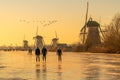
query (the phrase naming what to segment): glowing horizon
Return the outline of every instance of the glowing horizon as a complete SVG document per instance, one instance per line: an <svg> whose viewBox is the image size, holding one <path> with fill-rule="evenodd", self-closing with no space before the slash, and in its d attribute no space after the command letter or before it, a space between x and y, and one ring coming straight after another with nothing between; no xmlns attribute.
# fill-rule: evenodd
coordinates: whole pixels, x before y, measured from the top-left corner
<svg viewBox="0 0 120 80"><path fill-rule="evenodd" d="M109 3L108 0L64 0L58 1L60 0L1 0L0 3L1 14L0 15L0 46L5 45L9 46L10 45L21 45L25 34L25 39L28 40L30 45L33 45L34 43L33 37L37 34L36 33L37 25L39 28L39 35L43 36L43 38L46 44L50 44L52 40L55 36L55 32L56 30L57 34L60 43L64 43L71 44L79 41L79 36L80 30L84 24L85 20L85 16L86 6L87 1L89 1L90 6L89 7L89 17L91 16L93 19L101 23L102 25L109 24L112 19L116 13L118 13L120 10L120 4L119 6L120 1L118 0L109 0ZM48 21L57 20L57 22L45 27L41 24L39 23L35 23L39 20L40 21ZM21 22L20 20L26 20L25 22Z"/></svg>

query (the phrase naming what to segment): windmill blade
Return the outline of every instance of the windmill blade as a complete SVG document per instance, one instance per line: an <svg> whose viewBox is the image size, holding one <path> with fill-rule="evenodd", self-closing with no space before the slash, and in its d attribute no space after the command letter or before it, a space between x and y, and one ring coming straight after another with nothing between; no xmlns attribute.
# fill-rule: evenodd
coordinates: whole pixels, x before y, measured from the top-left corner
<svg viewBox="0 0 120 80"><path fill-rule="evenodd" d="M83 37L83 41L82 42L84 45L85 41L85 37L86 29L88 22L87 23L88 19L88 12L89 6L89 2L87 2L87 7L86 11L85 24L81 30Z"/></svg>
<svg viewBox="0 0 120 80"><path fill-rule="evenodd" d="M57 32L55 30L55 35L57 39Z"/></svg>
<svg viewBox="0 0 120 80"><path fill-rule="evenodd" d="M86 23L81 30L81 31L83 35L83 40L82 42L84 45L85 41L86 29L88 22L86 22Z"/></svg>
<svg viewBox="0 0 120 80"><path fill-rule="evenodd" d="M83 45L85 42L85 36L86 28L84 28L83 40Z"/></svg>
<svg viewBox="0 0 120 80"><path fill-rule="evenodd" d="M45 42L43 38L42 40L43 44L43 46L45 46Z"/></svg>
<svg viewBox="0 0 120 80"><path fill-rule="evenodd" d="M88 12L89 6L89 2L87 2L87 8L86 13L85 24L87 23L88 17Z"/></svg>
<svg viewBox="0 0 120 80"><path fill-rule="evenodd" d="M81 35L83 35L82 40L83 45L85 41L86 31L87 23L86 23L81 30L80 36Z"/></svg>
<svg viewBox="0 0 120 80"><path fill-rule="evenodd" d="M36 36L38 35L38 26L37 24Z"/></svg>
<svg viewBox="0 0 120 80"><path fill-rule="evenodd" d="M88 21L87 23L88 17L88 12L89 6L89 2L87 2L87 7L85 20L85 24L81 30L82 33L82 30L86 28ZM84 31L85 33L85 30Z"/></svg>
<svg viewBox="0 0 120 80"><path fill-rule="evenodd" d="M86 23L81 30L81 32L87 27L87 23Z"/></svg>
<svg viewBox="0 0 120 80"><path fill-rule="evenodd" d="M104 38L105 38L102 30L100 26L99 27L100 31L103 37Z"/></svg>

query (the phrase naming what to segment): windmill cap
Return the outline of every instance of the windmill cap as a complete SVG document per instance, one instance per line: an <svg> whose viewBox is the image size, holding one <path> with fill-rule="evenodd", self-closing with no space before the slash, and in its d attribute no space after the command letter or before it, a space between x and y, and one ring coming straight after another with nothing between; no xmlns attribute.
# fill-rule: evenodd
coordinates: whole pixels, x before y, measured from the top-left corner
<svg viewBox="0 0 120 80"><path fill-rule="evenodd" d="M57 38L53 38L52 41L57 40L59 39Z"/></svg>
<svg viewBox="0 0 120 80"><path fill-rule="evenodd" d="M97 27L101 25L97 22L95 21L88 21L87 26L88 27Z"/></svg>

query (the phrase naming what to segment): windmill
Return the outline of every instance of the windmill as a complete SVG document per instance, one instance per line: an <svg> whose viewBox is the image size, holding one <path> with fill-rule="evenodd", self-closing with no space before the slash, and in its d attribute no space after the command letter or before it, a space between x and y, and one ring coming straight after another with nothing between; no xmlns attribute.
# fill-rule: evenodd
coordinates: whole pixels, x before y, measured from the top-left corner
<svg viewBox="0 0 120 80"><path fill-rule="evenodd" d="M52 39L52 47L57 47L58 41L59 40L57 36L57 32L55 30L55 35L56 37Z"/></svg>
<svg viewBox="0 0 120 80"><path fill-rule="evenodd" d="M38 34L38 25L37 27L36 36L32 38L35 39L35 48L38 47L41 49L43 48L44 44L43 37L39 35Z"/></svg>
<svg viewBox="0 0 120 80"><path fill-rule="evenodd" d="M24 36L23 45L24 50L27 50L28 48L28 42L25 38L25 34Z"/></svg>
<svg viewBox="0 0 120 80"><path fill-rule="evenodd" d="M86 46L85 47L86 50L92 46L95 46L101 43L100 33L101 31L102 36L104 36L101 29L100 25L97 21L93 21L92 18L88 18L90 19L87 21L88 9L88 4L87 2L87 6L86 19L85 24L82 28L80 32L81 32L80 35L81 35L83 40L82 39L82 43Z"/></svg>

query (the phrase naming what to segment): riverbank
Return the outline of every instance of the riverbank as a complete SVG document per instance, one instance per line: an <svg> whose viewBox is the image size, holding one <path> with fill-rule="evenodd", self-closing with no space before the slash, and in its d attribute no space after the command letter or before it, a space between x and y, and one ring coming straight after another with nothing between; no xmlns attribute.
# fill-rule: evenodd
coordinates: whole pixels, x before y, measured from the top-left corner
<svg viewBox="0 0 120 80"><path fill-rule="evenodd" d="M96 47L92 47L87 51L94 53L109 53L120 54L120 50L116 50L115 48L101 47L97 46Z"/></svg>

